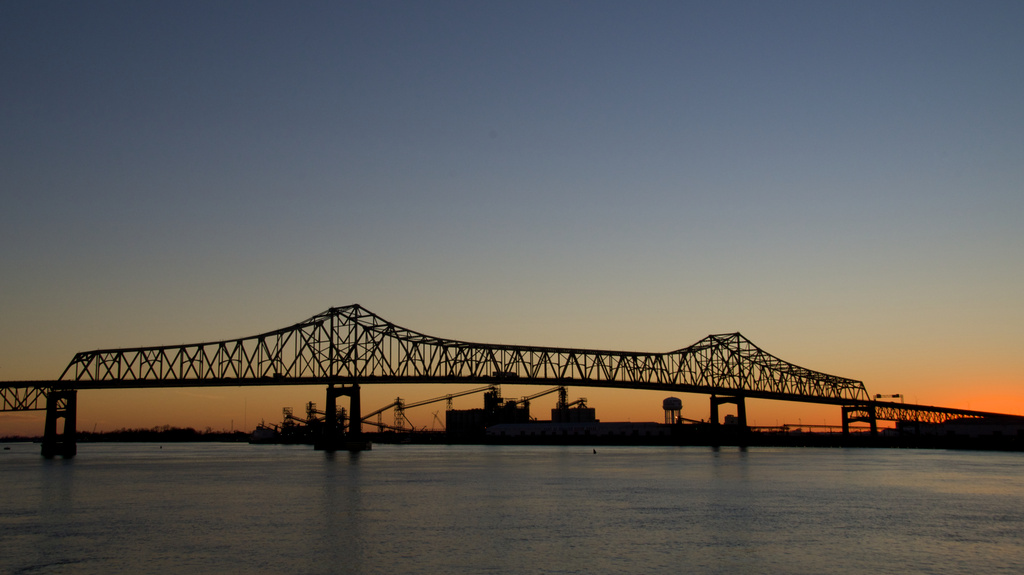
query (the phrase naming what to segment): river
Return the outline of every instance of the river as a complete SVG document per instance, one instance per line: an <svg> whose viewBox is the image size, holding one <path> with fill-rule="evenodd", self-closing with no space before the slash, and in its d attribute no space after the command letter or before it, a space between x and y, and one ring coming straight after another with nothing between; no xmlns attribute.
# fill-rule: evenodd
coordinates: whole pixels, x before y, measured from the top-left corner
<svg viewBox="0 0 1024 575"><path fill-rule="evenodd" d="M371 452L325 454L303 446L228 444L81 444L75 460L43 460L36 445L13 443L0 453L0 573L144 573L165 574L236 573L768 573L1024 573L1024 454L935 450L771 448L516 446L375 445Z"/></svg>

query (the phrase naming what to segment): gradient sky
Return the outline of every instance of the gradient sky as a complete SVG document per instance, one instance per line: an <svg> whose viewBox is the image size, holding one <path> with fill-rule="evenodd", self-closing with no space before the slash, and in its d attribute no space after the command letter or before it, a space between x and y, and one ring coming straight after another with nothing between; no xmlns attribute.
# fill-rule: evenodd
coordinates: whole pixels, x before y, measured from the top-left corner
<svg viewBox="0 0 1024 575"><path fill-rule="evenodd" d="M8 2L0 10L0 380L55 379L77 350L232 339L290 325L332 306L359 303L392 321L427 334L479 342L652 351L677 350L711 333L739 331L767 351L804 367L864 381L870 393L903 393L909 402L1024 414L1024 2L301 2ZM78 395L80 429L185 425L218 429L280 420L280 408L324 401L320 388L87 391ZM587 396L602 420L660 421L662 393L570 389L571 397ZM839 422L839 409L753 401L751 423ZM409 401L457 391L454 387L380 387L366 392L363 405L370 410L400 395ZM42 433L41 414L2 413L0 433ZM708 417L707 397L683 396L685 417ZM429 427L430 411L411 419ZM507 389L507 397L538 391ZM455 405L478 407L479 397Z"/></svg>

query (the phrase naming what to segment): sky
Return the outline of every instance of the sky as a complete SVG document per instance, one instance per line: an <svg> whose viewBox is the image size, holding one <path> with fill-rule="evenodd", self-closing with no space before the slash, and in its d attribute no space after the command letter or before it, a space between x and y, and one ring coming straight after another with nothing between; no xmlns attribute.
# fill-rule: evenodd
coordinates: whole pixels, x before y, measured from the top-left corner
<svg viewBox="0 0 1024 575"><path fill-rule="evenodd" d="M0 2L0 381L55 379L77 351L235 339L290 325L331 307L358 303L393 322L430 335L476 342L659 352L685 347L712 333L740 332L766 351L802 367L863 381L871 394L901 394L911 403L1024 414L1024 34L1024 3L923 1L373 2L44 2ZM87 391L79 393L78 428L102 430L163 425L250 429L259 421L278 422L282 407L325 401L318 387ZM572 388L606 421L660 421L662 393ZM747 409L752 424L840 422L839 408L752 400ZM363 409L459 391L451 386L381 386L364 392ZM42 433L42 413L0 413L0 435ZM683 417L708 418L707 397L683 396ZM415 425L430 427L432 413L408 412ZM455 408L480 407L481 397L456 399ZM540 419L549 407L548 397L533 404ZM508 388L507 398L539 390Z"/></svg>

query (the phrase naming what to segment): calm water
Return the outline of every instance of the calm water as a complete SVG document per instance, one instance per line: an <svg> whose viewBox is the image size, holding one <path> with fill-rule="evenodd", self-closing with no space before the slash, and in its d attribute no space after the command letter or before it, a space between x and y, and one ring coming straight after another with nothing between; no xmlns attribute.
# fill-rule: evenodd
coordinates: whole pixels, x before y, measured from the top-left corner
<svg viewBox="0 0 1024 575"><path fill-rule="evenodd" d="M303 446L82 444L74 461L41 459L37 445L15 444L0 453L0 573L542 573L1024 573L1024 454L862 449L771 449L628 447L569 447L376 445L371 453L328 455Z"/></svg>

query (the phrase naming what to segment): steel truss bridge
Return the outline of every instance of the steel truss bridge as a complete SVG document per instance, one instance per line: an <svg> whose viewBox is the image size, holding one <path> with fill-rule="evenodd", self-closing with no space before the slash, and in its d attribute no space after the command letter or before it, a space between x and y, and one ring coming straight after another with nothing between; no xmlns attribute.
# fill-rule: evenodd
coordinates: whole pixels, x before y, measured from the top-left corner
<svg viewBox="0 0 1024 575"><path fill-rule="evenodd" d="M369 384L452 383L581 386L707 394L711 396L711 423L718 423L718 405L725 403L737 404L739 425L746 427L745 400L751 398L840 405L844 432L851 422L867 422L876 433L878 420L940 424L951 419L1019 416L873 400L861 382L800 367L765 352L739 333L711 335L687 347L666 353L635 352L473 343L430 336L394 324L358 305L332 308L289 327L241 339L185 345L96 350L77 353L56 381L0 382L1 411L47 410L43 447L44 455L73 456L77 391L95 389L286 385L327 385L327 430L339 430L343 423L335 420L337 396L350 397L349 438L360 434L359 386ZM58 420L64 419L63 434L58 428Z"/></svg>

